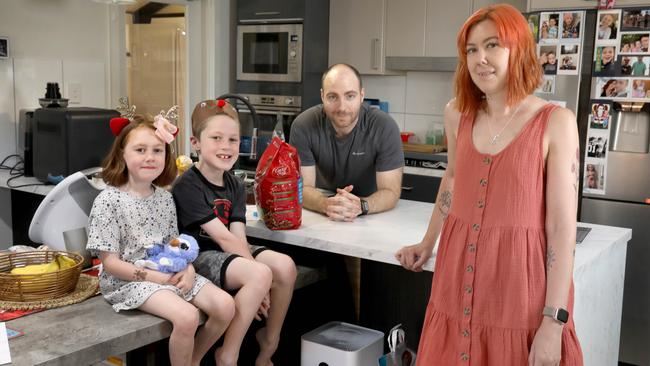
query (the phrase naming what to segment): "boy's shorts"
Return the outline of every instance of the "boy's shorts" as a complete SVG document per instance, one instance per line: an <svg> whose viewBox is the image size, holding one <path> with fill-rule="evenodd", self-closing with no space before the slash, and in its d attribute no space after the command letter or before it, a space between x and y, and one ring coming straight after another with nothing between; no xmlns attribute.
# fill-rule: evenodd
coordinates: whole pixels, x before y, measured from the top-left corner
<svg viewBox="0 0 650 366"><path fill-rule="evenodd" d="M231 253L223 252L215 250L210 250L206 251L202 251L193 263L197 273L205 277L221 288L225 290L226 276L226 271L230 263L236 258L241 257L240 255ZM259 253L269 248L261 246L249 245L249 249L254 259Z"/></svg>

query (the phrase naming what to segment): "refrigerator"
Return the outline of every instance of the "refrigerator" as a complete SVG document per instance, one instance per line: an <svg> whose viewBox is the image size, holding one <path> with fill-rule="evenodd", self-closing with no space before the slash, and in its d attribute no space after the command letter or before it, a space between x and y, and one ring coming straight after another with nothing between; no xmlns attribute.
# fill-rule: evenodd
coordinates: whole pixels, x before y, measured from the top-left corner
<svg viewBox="0 0 650 366"><path fill-rule="evenodd" d="M650 152L650 51L647 46L650 35L650 5L642 7L596 10L563 10L528 13L529 24L538 42L538 57L545 70L544 82L535 95L571 109L576 114L580 138L581 164L581 190L578 215L581 222L632 228L632 238L627 247L627 252L619 360L632 365L650 365ZM555 67L544 66L544 62L549 63L548 53L554 53ZM565 28L578 32L578 37L566 32ZM557 26L557 31L550 31L549 26ZM575 28L576 18L582 23Z"/></svg>
<svg viewBox="0 0 650 366"><path fill-rule="evenodd" d="M580 221L584 222L631 228L633 237L628 244L624 288L619 360L632 365L650 365L650 245L650 51L647 46L650 35L650 5L642 7L599 10L593 22L596 29L593 40L592 62L589 95L582 95L579 102L583 107L581 126L581 139L584 144L583 191L581 202Z"/></svg>

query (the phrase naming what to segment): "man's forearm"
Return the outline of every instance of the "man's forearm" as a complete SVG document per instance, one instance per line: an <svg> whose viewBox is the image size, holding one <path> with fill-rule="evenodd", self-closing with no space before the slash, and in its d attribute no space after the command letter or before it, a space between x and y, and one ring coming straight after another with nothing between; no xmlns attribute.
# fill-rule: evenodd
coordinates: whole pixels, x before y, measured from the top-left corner
<svg viewBox="0 0 650 366"><path fill-rule="evenodd" d="M378 213L382 212L387 211L395 207L401 195L397 193L390 189L385 188L377 191L371 195L366 198L369 208L369 213Z"/></svg>
<svg viewBox="0 0 650 366"><path fill-rule="evenodd" d="M321 213L326 213L327 202L327 198L319 191L315 188L311 186L303 186L303 206L309 210Z"/></svg>

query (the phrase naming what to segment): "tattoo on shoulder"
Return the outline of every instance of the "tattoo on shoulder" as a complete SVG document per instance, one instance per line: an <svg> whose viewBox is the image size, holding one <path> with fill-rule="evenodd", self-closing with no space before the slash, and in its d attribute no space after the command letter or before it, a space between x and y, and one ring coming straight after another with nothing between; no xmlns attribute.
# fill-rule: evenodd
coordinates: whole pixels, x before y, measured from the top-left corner
<svg viewBox="0 0 650 366"><path fill-rule="evenodd" d="M452 193L450 190L446 190L440 193L439 204L435 205L437 206L439 211L441 212L444 221L447 217L449 213L451 205Z"/></svg>
<svg viewBox="0 0 650 366"><path fill-rule="evenodd" d="M146 279L147 273L146 271L140 269L136 269L134 272L134 280L137 281L143 281Z"/></svg>
<svg viewBox="0 0 650 366"><path fill-rule="evenodd" d="M546 259L547 270L550 269L555 261L555 254L554 250L552 246L548 246L547 248L547 252Z"/></svg>

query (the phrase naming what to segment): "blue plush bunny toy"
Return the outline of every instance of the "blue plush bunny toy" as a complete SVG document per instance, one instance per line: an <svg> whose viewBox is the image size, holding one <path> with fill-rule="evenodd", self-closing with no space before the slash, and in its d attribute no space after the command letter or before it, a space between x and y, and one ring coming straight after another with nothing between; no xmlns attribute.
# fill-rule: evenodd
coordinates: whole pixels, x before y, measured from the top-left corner
<svg viewBox="0 0 650 366"><path fill-rule="evenodd" d="M167 273L174 273L179 272L185 269L189 263L193 262L197 258L199 251L198 243L191 235L182 234L178 237L173 239L167 244L154 244L153 247L147 249L148 258L139 260L134 263L137 267L143 267Z"/></svg>

